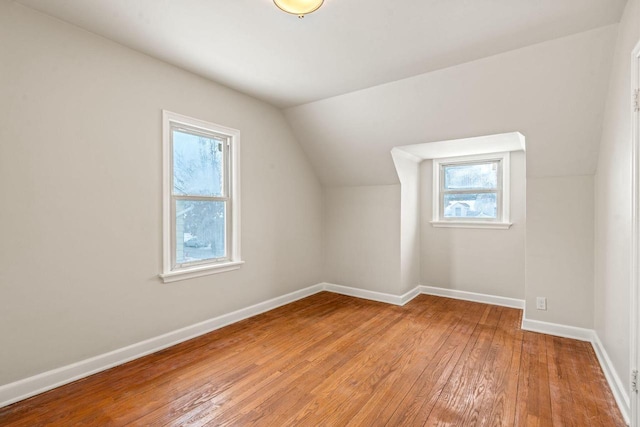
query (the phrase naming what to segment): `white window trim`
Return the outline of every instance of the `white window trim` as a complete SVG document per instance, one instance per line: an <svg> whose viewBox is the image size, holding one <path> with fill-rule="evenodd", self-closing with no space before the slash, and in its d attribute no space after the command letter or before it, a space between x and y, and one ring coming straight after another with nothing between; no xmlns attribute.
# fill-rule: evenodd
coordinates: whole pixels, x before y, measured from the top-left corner
<svg viewBox="0 0 640 427"><path fill-rule="evenodd" d="M509 229L512 225L509 214L510 200L510 152L502 152L482 155L466 156L433 159L433 185L432 189L433 197L433 214L431 223L433 227L454 228L472 228L495 229ZM475 220L447 219L440 216L440 194L441 166L446 164L490 161L501 160L501 173L502 189L501 193L500 217L496 220Z"/></svg>
<svg viewBox="0 0 640 427"><path fill-rule="evenodd" d="M209 275L239 269L244 262L241 258L240 225L240 166L239 162L240 150L240 131L227 127L163 110L163 272L159 275L165 283ZM171 195L173 183L171 133L171 123L178 123L186 126L220 134L229 137L229 170L230 182L229 195L230 199L228 216L231 226L228 232L229 258L223 262L205 263L174 269L172 265L172 239L173 225Z"/></svg>

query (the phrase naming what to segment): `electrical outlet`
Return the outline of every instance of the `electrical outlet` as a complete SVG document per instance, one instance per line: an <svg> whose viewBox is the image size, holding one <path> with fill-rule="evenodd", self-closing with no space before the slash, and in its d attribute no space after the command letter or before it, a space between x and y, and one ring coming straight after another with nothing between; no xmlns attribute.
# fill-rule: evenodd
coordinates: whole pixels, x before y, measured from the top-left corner
<svg viewBox="0 0 640 427"><path fill-rule="evenodd" d="M539 310L547 310L547 302L546 297L537 297L536 300L536 308Z"/></svg>

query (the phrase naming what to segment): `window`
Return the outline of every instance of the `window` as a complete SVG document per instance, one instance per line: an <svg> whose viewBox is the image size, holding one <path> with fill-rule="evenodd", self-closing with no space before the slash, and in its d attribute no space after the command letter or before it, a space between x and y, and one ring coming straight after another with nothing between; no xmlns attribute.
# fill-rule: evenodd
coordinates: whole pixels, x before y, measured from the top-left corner
<svg viewBox="0 0 640 427"><path fill-rule="evenodd" d="M509 228L509 152L496 154L433 160L433 227L497 228Z"/></svg>
<svg viewBox="0 0 640 427"><path fill-rule="evenodd" d="M163 148L164 164L163 203L164 247L162 280L168 282L236 269L241 265L239 236L240 222L239 175L239 153L240 135L239 131L166 111L163 111Z"/></svg>

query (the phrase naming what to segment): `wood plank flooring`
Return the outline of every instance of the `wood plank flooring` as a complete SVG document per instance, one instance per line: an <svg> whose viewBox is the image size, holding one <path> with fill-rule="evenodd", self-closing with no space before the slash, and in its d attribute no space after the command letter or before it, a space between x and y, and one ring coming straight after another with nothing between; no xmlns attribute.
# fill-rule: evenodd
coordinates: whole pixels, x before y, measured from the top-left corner
<svg viewBox="0 0 640 427"><path fill-rule="evenodd" d="M625 426L589 343L521 331L521 310L421 295L403 307L394 306L323 292L129 363L1 409L0 426L78 425L97 426L249 426L577 426Z"/></svg>

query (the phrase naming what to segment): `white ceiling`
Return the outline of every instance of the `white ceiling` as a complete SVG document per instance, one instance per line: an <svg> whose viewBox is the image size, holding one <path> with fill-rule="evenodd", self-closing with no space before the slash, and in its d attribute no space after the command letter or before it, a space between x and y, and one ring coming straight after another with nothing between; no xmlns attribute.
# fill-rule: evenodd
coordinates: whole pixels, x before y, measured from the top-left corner
<svg viewBox="0 0 640 427"><path fill-rule="evenodd" d="M506 133L443 141L438 141L394 147L391 151L401 151L409 155L413 160L418 162L427 159L439 159L451 157L456 157L526 150L525 137L519 132L512 132Z"/></svg>
<svg viewBox="0 0 640 427"><path fill-rule="evenodd" d="M617 22L627 0L327 0L320 10L302 19L283 13L269 0L18 0L20 3L58 18L281 107L289 107L413 76Z"/></svg>
<svg viewBox="0 0 640 427"><path fill-rule="evenodd" d="M514 132L520 132L526 139L527 178L537 178L555 176L592 175L596 170L607 90L618 28L612 25L530 46L471 62L351 93L286 109L285 115L297 139L304 149L322 183L329 186L384 185L398 183L398 178L390 153L394 147ZM480 139L475 138L468 141L474 144Z"/></svg>

